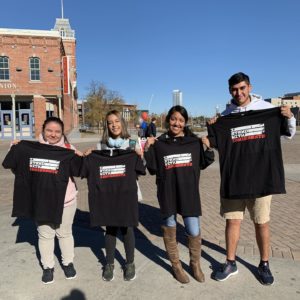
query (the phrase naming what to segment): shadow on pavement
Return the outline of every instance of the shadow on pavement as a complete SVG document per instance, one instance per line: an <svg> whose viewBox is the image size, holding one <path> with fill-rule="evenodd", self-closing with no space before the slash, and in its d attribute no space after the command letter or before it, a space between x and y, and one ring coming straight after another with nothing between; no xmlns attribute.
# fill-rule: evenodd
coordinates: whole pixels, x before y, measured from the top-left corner
<svg viewBox="0 0 300 300"><path fill-rule="evenodd" d="M148 205L149 204L139 203L140 223L152 234L162 238L162 233L160 228L161 224L161 216L159 208ZM201 257L208 261L212 270L211 278L222 266L224 264L219 262L206 252L202 250L202 254ZM186 235L184 226L177 222L177 241L186 247ZM202 240L202 244L207 247L222 254L226 257L226 250L222 247L206 240ZM237 256L236 260L243 265L258 279L257 272L257 267L247 262L241 258ZM188 265L183 263L183 267L185 271L190 272ZM166 252L160 249L163 253L164 257L166 258ZM170 267L166 269L171 269Z"/></svg>
<svg viewBox="0 0 300 300"><path fill-rule="evenodd" d="M72 289L74 290L71 290L70 295L66 296L60 299L63 300L84 300L88 299L86 298L84 293L80 290L76 289Z"/></svg>
<svg viewBox="0 0 300 300"><path fill-rule="evenodd" d="M163 240L162 235L161 226L162 220L160 210L159 208L143 203L139 203L139 208L140 222L151 234L159 237ZM177 222L177 241L186 247L186 236L184 226ZM157 247L152 250L156 253L157 257L162 257L165 259L167 259L166 251L159 248L151 243L152 247ZM161 259L157 261L151 259L165 269L172 273L172 269L169 263L165 263L163 260L163 265L161 265ZM186 263L182 262L183 267L186 272L190 273L190 268ZM139 232L144 235L141 231ZM139 236L139 233L136 235ZM154 251L157 250L157 252ZM180 257L180 252L179 255Z"/></svg>
<svg viewBox="0 0 300 300"><path fill-rule="evenodd" d="M28 243L33 246L35 247L36 256L38 261L40 262L40 256L38 248L38 237L36 225L33 220L29 219L21 218L16 218L12 224L12 226L18 226L18 231L16 237L16 244L19 243Z"/></svg>
<svg viewBox="0 0 300 300"><path fill-rule="evenodd" d="M75 247L89 247L100 263L104 266L106 262L104 249L105 231L101 228L91 228L89 224L89 212L83 211L77 209L74 220L73 228L73 232ZM165 250L158 247L151 242L142 230L135 228L136 244L136 249L147 258L167 271L172 273L172 269L169 262L166 263L167 257ZM22 243L26 242L35 247L37 260L40 262L40 257L38 247L38 237L35 223L31 220L21 218L17 218L11 226L19 226L16 238L16 243ZM160 227L161 223L160 209L143 203L139 203L140 218L140 222L151 234L163 238ZM211 278L213 278L216 271L222 267L222 264L215 259L205 251L202 251L202 257L209 262L212 270ZM207 240L202 240L202 244L207 247L224 255L224 261L226 256L226 252L224 248ZM258 281L257 267L249 263L237 255L236 261L245 266L255 277ZM184 226L178 223L177 228L178 242L186 246L186 239ZM116 248L115 258L121 266L125 264L125 260ZM55 254L60 262L60 251L56 239L55 246ZM186 263L181 263L186 272L190 273L190 268ZM81 300L86 298L77 298ZM122 239L118 236L121 241Z"/></svg>
<svg viewBox="0 0 300 300"><path fill-rule="evenodd" d="M102 265L104 266L106 264L105 255L104 248L105 250L105 230L99 227L90 228L90 223L89 212L81 211L77 209L74 220L74 227L73 232L75 243L75 247L89 247ZM165 252L150 241L142 231L135 227L135 232L136 242L135 249L141 253L146 257L162 267L167 270L171 272L171 268L162 258L167 258ZM116 248L115 260L116 259L122 267L125 263L125 259ZM87 234L81 230L89 230L89 234ZM118 234L118 237L123 243L121 235Z"/></svg>

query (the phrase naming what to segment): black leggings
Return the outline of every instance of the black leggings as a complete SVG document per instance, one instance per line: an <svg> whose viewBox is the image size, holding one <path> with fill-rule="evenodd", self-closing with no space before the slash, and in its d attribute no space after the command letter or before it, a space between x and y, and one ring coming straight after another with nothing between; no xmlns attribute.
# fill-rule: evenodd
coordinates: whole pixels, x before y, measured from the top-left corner
<svg viewBox="0 0 300 300"><path fill-rule="evenodd" d="M113 264L114 262L115 251L116 245L116 238L118 231L118 229L120 229L123 239L126 257L126 263L132 263L134 260L134 256L135 240L134 231L133 227L115 227L110 226L106 227L105 243L106 255L106 260L108 264Z"/></svg>

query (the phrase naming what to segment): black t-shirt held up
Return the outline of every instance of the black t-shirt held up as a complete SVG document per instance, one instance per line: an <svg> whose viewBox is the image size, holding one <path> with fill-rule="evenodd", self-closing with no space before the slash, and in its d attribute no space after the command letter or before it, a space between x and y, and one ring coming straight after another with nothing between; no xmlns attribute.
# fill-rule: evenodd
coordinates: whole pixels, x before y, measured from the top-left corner
<svg viewBox="0 0 300 300"><path fill-rule="evenodd" d="M145 154L145 158L147 163L147 168L152 175L156 175L157 195L162 215L165 218L178 213L185 217L190 216L197 216L201 215L201 207L199 191L200 170L205 168L214 161L214 153L211 151L204 151L202 143L200 139L194 136L176 137L176 138L163 134Z"/></svg>
<svg viewBox="0 0 300 300"><path fill-rule="evenodd" d="M290 136L287 123L287 119L282 116L279 108L272 108L261 110L244 112L231 114L223 117L218 118L216 123L208 126L208 136L211 146L218 149L220 166L221 182L220 193L222 198L231 199L241 199L261 197L273 194L277 194L286 193L280 136L283 135Z"/></svg>
<svg viewBox="0 0 300 300"><path fill-rule="evenodd" d="M13 205L12 217L27 217L39 222L61 224L65 196L69 177L74 176L79 176L82 159L75 154L74 150L64 148L30 141L21 141L16 145L12 146L5 158L2 164L5 169L12 169L15 175Z"/></svg>
<svg viewBox="0 0 300 300"><path fill-rule="evenodd" d="M145 175L145 167L140 157L132 150L113 149L109 150L93 151L91 154L84 158L81 176L88 179L90 219L91 226L114 226L123 227L138 226L138 212L137 179L137 175Z"/></svg>

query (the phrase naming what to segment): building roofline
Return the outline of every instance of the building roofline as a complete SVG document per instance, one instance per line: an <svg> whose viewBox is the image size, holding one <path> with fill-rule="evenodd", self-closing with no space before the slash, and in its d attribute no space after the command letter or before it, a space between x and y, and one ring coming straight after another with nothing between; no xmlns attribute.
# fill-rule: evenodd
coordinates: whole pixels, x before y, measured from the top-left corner
<svg viewBox="0 0 300 300"><path fill-rule="evenodd" d="M4 28L0 28L0 34L11 35L33 36L50 37L61 38L59 31L49 30L41 30L23 29L16 29Z"/></svg>
<svg viewBox="0 0 300 300"><path fill-rule="evenodd" d="M296 96L300 96L300 92L293 92L295 93L290 93L284 94L284 97L291 97Z"/></svg>

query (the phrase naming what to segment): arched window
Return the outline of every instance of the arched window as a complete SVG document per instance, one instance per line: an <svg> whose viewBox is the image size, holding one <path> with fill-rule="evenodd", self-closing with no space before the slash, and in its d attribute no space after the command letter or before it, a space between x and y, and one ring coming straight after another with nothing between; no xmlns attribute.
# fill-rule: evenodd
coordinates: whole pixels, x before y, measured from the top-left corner
<svg viewBox="0 0 300 300"><path fill-rule="evenodd" d="M36 57L32 57L29 59L30 69L30 79L31 81L35 81L40 80L40 59Z"/></svg>
<svg viewBox="0 0 300 300"><path fill-rule="evenodd" d="M0 56L0 80L8 80L10 79L9 72L9 58L6 56Z"/></svg>

